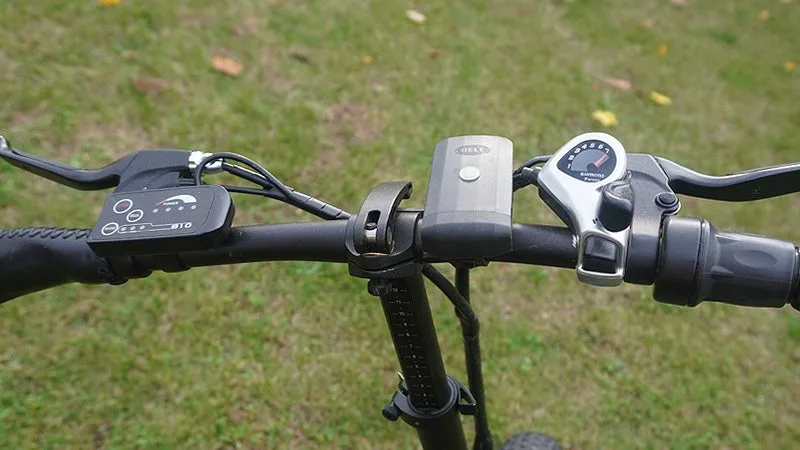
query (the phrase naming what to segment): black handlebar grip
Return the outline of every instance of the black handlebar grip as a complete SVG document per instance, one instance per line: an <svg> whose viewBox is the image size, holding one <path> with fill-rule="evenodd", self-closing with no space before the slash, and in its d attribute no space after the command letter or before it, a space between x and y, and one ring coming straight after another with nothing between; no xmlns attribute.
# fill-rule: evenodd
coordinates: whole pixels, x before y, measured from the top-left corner
<svg viewBox="0 0 800 450"><path fill-rule="evenodd" d="M798 251L792 243L766 237L748 234L720 232L705 219L670 216L664 220L653 296L657 301L685 306L695 306L704 300L720 302L743 306L780 308L795 300L798 283Z"/></svg>
<svg viewBox="0 0 800 450"><path fill-rule="evenodd" d="M103 283L120 284L126 281L115 275L107 260L98 256L88 247L86 240L91 230L85 229L43 228L19 228L21 229L0 230L0 303L8 301L26 294L69 283L99 284Z"/></svg>

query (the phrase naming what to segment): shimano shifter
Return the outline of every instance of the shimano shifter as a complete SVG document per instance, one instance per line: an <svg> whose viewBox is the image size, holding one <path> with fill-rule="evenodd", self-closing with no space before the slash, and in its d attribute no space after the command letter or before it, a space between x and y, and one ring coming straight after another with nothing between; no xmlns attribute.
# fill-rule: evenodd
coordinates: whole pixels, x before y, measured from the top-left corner
<svg viewBox="0 0 800 450"><path fill-rule="evenodd" d="M593 132L576 136L559 149L542 168L538 175L537 181L540 196L568 226L578 241L578 263L576 269L579 280L592 285L605 286L619 285L623 280L629 233L633 212L633 193L630 187L627 169L627 157L623 145L614 137L604 133Z"/></svg>

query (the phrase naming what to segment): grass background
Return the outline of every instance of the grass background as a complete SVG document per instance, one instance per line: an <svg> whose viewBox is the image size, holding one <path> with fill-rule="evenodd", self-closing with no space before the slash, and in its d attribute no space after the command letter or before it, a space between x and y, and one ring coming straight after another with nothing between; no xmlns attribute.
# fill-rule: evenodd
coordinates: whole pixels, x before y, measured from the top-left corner
<svg viewBox="0 0 800 450"><path fill-rule="evenodd" d="M240 152L261 162L291 185L354 212L369 188L381 180L412 180L417 193L408 205L422 206L433 146L440 138L461 134L499 134L514 140L518 162L553 150L574 135L596 128L589 115L598 107L613 110L621 121L614 133L630 151L658 154L703 172L723 173L800 160L800 75L782 68L784 61L800 59L800 3L774 0L672 3L668 1L602 0L547 1L487 0L404 2L380 0L125 1L107 8L90 1L0 1L0 129L19 149L93 168L139 148L171 147ZM378 413L394 390L396 363L379 305L342 266L289 262L200 269L173 275L160 274L116 288L69 286L28 296L0 308L0 448L414 448L414 435L405 426L386 422ZM497 264L474 274L474 299L483 324L485 371L491 424L498 439L529 428L555 435L566 448L794 448L800 440L799 318L793 312L749 310L705 303L692 311L653 303L649 288L630 286L609 290L580 285L570 271ZM38 225L92 227L105 194L70 191L2 164L0 168L0 227ZM705 216L721 229L756 232L798 242L796 196L745 204L730 204L684 199L682 214ZM465 380L458 325L444 297L431 291L431 300L449 372ZM309 220L286 206L259 199L237 198L237 224ZM558 223L532 189L515 196L515 222ZM219 53L243 62L244 71L234 79L213 71L209 60ZM140 92L130 80L150 76L168 82L161 92ZM602 75L630 79L636 90L626 93L597 81ZM673 105L658 108L643 95L653 89L672 97ZM424 25L409 23L404 11L413 6L428 15ZM657 52L662 42L670 49L664 59ZM771 12L766 22L757 18L762 9Z"/></svg>

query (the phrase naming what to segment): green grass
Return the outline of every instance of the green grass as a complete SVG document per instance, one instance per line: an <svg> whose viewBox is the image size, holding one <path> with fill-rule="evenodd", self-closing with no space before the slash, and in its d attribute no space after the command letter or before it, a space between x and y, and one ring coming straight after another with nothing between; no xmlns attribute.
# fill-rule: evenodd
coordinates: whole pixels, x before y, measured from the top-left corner
<svg viewBox="0 0 800 450"><path fill-rule="evenodd" d="M783 61L800 59L797 36L800 2L765 1L691 2L686 6L629 0L404 2L372 1L124 1L119 5L38 0L0 3L0 129L18 148L76 164L98 166L139 148L169 147L235 151L260 161L290 184L353 212L371 186L382 180L411 180L417 192L408 205L422 206L433 146L440 138L461 134L500 134L515 141L517 161L554 150L573 135L596 128L589 116L598 107L613 109L621 121L614 133L630 151L658 154L704 172L721 173L800 160L800 76L782 69ZM0 448L413 448L414 434L404 425L384 421L379 412L394 390L397 366L379 305L365 291L365 281L347 277L347 267L321 264L267 263L160 274L116 288L67 286L6 303L0 311ZM691 311L652 303L649 288L632 286L609 290L580 285L570 271L495 264L474 274L474 299L481 318L491 425L499 439L528 428L556 435L567 448L794 448L800 440L799 320L793 312L750 310L706 303ZM0 168L0 227L38 225L92 227L104 194L70 191L2 164ZM705 216L721 229L755 232L800 242L796 221L800 206L796 196L742 205L685 199L682 214ZM458 323L443 296L430 292L448 370L465 381ZM283 204L237 197L238 224L308 220ZM516 196L516 222L558 223L532 190ZM213 71L209 59L220 52L244 62L244 71L235 80ZM129 80L136 76L162 77L170 87L152 96L136 91ZM629 78L636 90L624 93L596 82L602 76ZM408 22L403 12L414 5L429 16L422 27ZM658 108L645 97L653 89L672 97L673 105ZM670 46L666 59L657 56L660 43ZM768 22L756 19L763 8L772 11ZM639 24L653 18L650 30Z"/></svg>

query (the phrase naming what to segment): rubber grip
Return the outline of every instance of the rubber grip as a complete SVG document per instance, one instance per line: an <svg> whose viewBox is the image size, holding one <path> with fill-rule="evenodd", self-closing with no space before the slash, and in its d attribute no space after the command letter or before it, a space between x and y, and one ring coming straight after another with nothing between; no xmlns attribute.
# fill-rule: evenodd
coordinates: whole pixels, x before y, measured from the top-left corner
<svg viewBox="0 0 800 450"><path fill-rule="evenodd" d="M98 284L104 283L120 284L126 281L115 275L106 259L99 257L88 247L86 240L91 230L85 229L45 228L21 228L0 231L0 303L34 292L69 283Z"/></svg>
<svg viewBox="0 0 800 450"><path fill-rule="evenodd" d="M695 306L704 300L720 302L743 306L780 308L795 299L798 282L798 251L791 242L751 234L720 232L705 220L696 218L668 217L664 222L658 268L655 281L654 297L657 301L687 306Z"/></svg>

